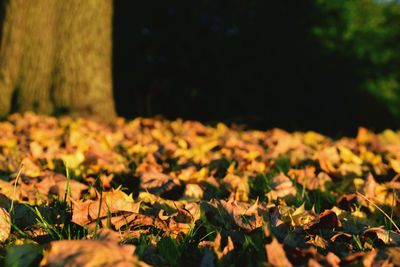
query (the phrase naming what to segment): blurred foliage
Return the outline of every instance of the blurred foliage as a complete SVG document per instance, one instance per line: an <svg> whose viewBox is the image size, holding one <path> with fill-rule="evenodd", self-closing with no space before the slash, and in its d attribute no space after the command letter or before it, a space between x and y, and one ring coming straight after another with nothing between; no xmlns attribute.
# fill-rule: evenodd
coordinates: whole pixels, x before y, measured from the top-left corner
<svg viewBox="0 0 400 267"><path fill-rule="evenodd" d="M357 0L317 0L316 3L320 11L320 15L325 18L321 25L313 28L313 32L327 50L337 52L346 57L359 61L359 65L358 74L363 81L361 86L366 89L383 102L396 117L400 120L400 75L399 71L400 63L400 5L398 1Z"/></svg>

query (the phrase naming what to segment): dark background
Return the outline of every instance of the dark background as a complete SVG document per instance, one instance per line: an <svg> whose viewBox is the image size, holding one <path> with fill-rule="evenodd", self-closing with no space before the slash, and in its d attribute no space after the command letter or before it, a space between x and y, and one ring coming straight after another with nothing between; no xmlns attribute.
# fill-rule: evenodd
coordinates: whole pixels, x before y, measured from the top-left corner
<svg viewBox="0 0 400 267"><path fill-rule="evenodd" d="M393 56L382 63L378 60L387 49L400 53L396 40L400 31L383 35L382 30L392 29L398 19L397 8L398 4L375 1L269 1L265 0L247 1L226 0L216 1L182 0L173 1L157 0L142 1L114 1L114 29L113 57L114 93L118 114L128 118L161 115L170 119L181 118L198 120L208 123L220 122L245 124L250 128L265 129L279 127L289 130L314 130L334 136L341 134L355 134L359 126L365 126L377 131L387 128L398 128L400 124L395 100L380 97L380 87L371 87L388 78L388 73L397 79L400 57ZM385 22L376 25L372 23L377 15L385 17Z"/></svg>

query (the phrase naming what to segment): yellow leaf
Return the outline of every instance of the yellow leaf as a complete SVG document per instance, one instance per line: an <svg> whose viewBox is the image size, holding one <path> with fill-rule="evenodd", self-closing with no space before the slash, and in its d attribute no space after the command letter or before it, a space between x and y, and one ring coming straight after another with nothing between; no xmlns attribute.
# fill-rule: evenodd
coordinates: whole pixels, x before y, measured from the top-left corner
<svg viewBox="0 0 400 267"><path fill-rule="evenodd" d="M399 174L400 174L400 162L398 160L390 159L390 165L395 172Z"/></svg>
<svg viewBox="0 0 400 267"><path fill-rule="evenodd" d="M78 151L74 154L66 154L61 156L61 159L66 163L68 168L75 169L84 161L85 157L83 153L79 151Z"/></svg>

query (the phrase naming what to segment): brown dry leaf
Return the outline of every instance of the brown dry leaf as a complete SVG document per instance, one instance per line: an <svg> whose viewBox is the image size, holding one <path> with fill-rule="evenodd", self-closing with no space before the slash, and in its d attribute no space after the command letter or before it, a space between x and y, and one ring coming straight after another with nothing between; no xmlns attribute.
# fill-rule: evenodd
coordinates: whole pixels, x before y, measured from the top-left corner
<svg viewBox="0 0 400 267"><path fill-rule="evenodd" d="M311 257L308 261L307 266L310 267L321 267L322 265L316 260L312 258Z"/></svg>
<svg viewBox="0 0 400 267"><path fill-rule="evenodd" d="M213 244L214 251L217 256L218 259L221 260L224 258L228 257L230 253L234 250L234 245L232 240L230 236L227 237L227 243L225 247L223 249L221 246L221 242L222 238L220 233L218 232L214 241L214 246Z"/></svg>
<svg viewBox="0 0 400 267"><path fill-rule="evenodd" d="M108 213L114 213L119 211L138 212L140 207L140 202L135 202L130 194L129 197L127 194L119 190L113 190L111 191L103 193L101 209L100 213L100 217L107 216ZM100 201L96 201L89 209L89 214L92 218L97 217L100 207Z"/></svg>
<svg viewBox="0 0 400 267"><path fill-rule="evenodd" d="M46 251L43 259L40 264L40 266L47 266L51 267L60 266L85 266L89 267L98 266L117 266L121 267L126 266L149 266L133 255L135 248L133 245L119 245L117 240L112 237L106 235L102 240L72 240L54 241L50 243L48 252Z"/></svg>
<svg viewBox="0 0 400 267"><path fill-rule="evenodd" d="M33 162L30 158L26 157L27 158L24 158L22 162L23 166L23 174L29 177L37 177L41 175L41 171L37 164Z"/></svg>
<svg viewBox="0 0 400 267"><path fill-rule="evenodd" d="M89 208L92 203L93 205L93 200L91 200L83 202L84 201L72 201L72 219L71 221L81 226L85 226L86 225L93 221L93 219L89 217Z"/></svg>
<svg viewBox="0 0 400 267"><path fill-rule="evenodd" d="M369 228L365 230L362 234L364 236L371 236L373 241L374 239L375 241L375 237L382 241L383 243L388 244L396 245L400 245L400 234L394 231L390 230L386 230L382 228L372 227L374 228Z"/></svg>
<svg viewBox="0 0 400 267"><path fill-rule="evenodd" d="M111 181L113 180L114 176L114 174L112 174L106 175L102 173L99 177L102 185L105 188L111 188Z"/></svg>
<svg viewBox="0 0 400 267"><path fill-rule="evenodd" d="M363 127L359 127L357 135L356 140L358 143L363 144L369 143L373 141L377 138L376 137L375 134L371 132L367 129Z"/></svg>
<svg viewBox="0 0 400 267"><path fill-rule="evenodd" d="M290 134L283 130L279 129L274 129L272 130L273 134L272 139L277 143L273 148L271 155L274 159L286 153L291 150L295 150L301 148L303 144L302 143L300 138Z"/></svg>
<svg viewBox="0 0 400 267"><path fill-rule="evenodd" d="M229 173L223 178L222 182L225 186L230 192L234 192L234 199L238 201L248 202L248 195L250 190L249 187L248 182L248 178L246 177L242 177Z"/></svg>
<svg viewBox="0 0 400 267"><path fill-rule="evenodd" d="M0 242L3 242L7 240L11 232L11 219L9 214L6 209L2 208L0 208Z"/></svg>
<svg viewBox="0 0 400 267"><path fill-rule="evenodd" d="M14 185L14 181L10 182L7 182L1 179L0 180L0 193L12 200L19 200L21 196L21 191L19 187Z"/></svg>
<svg viewBox="0 0 400 267"><path fill-rule="evenodd" d="M282 173L280 173L280 174L272 178L271 181L272 190L267 194L270 199L271 200L275 200L278 198L282 198L288 196L295 196L296 194L296 189L293 183L287 176Z"/></svg>
<svg viewBox="0 0 400 267"><path fill-rule="evenodd" d="M251 206L245 203L239 203L232 199L228 201L221 200L221 201L217 202L217 207L223 209L226 213L232 222L247 232L249 232L261 227L263 220L258 211L258 200Z"/></svg>
<svg viewBox="0 0 400 267"><path fill-rule="evenodd" d="M374 257L373 257L371 266L383 266L387 267L396 266L400 266L400 249L397 245L396 247L387 247L380 249L376 251Z"/></svg>
<svg viewBox="0 0 400 267"><path fill-rule="evenodd" d="M272 242L268 244L265 246L268 263L275 267L289 267L293 266L289 260L288 259L282 245L274 238L273 238Z"/></svg>
<svg viewBox="0 0 400 267"><path fill-rule="evenodd" d="M377 252L376 250L371 250L373 251L365 252L357 252L348 254L347 256L343 258L342 262L342 266L360 266L369 267L373 266L372 263L373 265L374 258Z"/></svg>
<svg viewBox="0 0 400 267"><path fill-rule="evenodd" d="M177 207L177 212L170 217L175 221L179 223L185 223L187 224L193 222L194 217L193 216L189 211L184 208L181 208Z"/></svg>
<svg viewBox="0 0 400 267"><path fill-rule="evenodd" d="M70 180L69 182L66 180L58 180L60 181L56 181L56 188L52 188L52 192L53 192L58 195L59 199L63 199L66 193L67 188L69 185L68 194L72 199L80 199L82 195L82 191L87 190L88 186L84 184L74 180Z"/></svg>
<svg viewBox="0 0 400 267"><path fill-rule="evenodd" d="M166 192L170 191L175 188L179 186L180 186L180 181L178 179L174 179L169 176L153 169L148 171L141 174L141 180L140 185L141 189L142 189L156 195L161 195Z"/></svg>
<svg viewBox="0 0 400 267"><path fill-rule="evenodd" d="M368 252L363 256L362 262L363 266L366 267L372 267L374 262L374 260L378 252L377 250L373 250Z"/></svg>
<svg viewBox="0 0 400 267"><path fill-rule="evenodd" d="M170 229L168 228L167 223L157 218L152 217L150 216L137 213L125 212L123 215L115 216L110 219L112 225L114 225L115 229L119 230L125 228L127 228L131 230L136 230L136 228L141 227L151 227L156 228L162 230L165 234L169 234L170 233Z"/></svg>
<svg viewBox="0 0 400 267"><path fill-rule="evenodd" d="M190 230L192 226L190 225L192 224L182 223L176 222L176 221L171 219L169 222L168 227L171 232L171 234L175 239L179 233L182 233L186 235Z"/></svg>
<svg viewBox="0 0 400 267"><path fill-rule="evenodd" d="M169 228L174 236L178 235L180 233L187 234L190 230L195 219L194 217L189 210L184 209L186 208L181 208L177 207L177 212L170 217L169 222Z"/></svg>
<svg viewBox="0 0 400 267"><path fill-rule="evenodd" d="M325 181L324 181L316 176L316 168L313 166L306 166L305 169L290 169L288 173L288 176L293 179L296 179L298 183L304 186L305 185L308 190L313 190L318 189L325 190L324 185Z"/></svg>
<svg viewBox="0 0 400 267"><path fill-rule="evenodd" d="M190 213L193 219L192 220L192 221L196 222L195 221L199 220L201 216L201 212L199 204L198 204L194 202L188 202L190 203L186 203L183 208Z"/></svg>
<svg viewBox="0 0 400 267"><path fill-rule="evenodd" d="M364 196L370 199L374 199L375 195L375 190L377 186L378 185L373 176L371 173L369 173L363 187L362 186L361 193L365 194L364 195Z"/></svg>
<svg viewBox="0 0 400 267"><path fill-rule="evenodd" d="M185 190L184 192L184 196L188 198L195 199L199 199L199 200L203 198L204 192L204 191L201 187L201 186L197 184L193 184L189 183L190 184L186 184Z"/></svg>
<svg viewBox="0 0 400 267"><path fill-rule="evenodd" d="M328 147L317 153L317 158L319 162L319 164L322 170L329 174L330 173L335 173L340 162L340 157L336 147Z"/></svg>
<svg viewBox="0 0 400 267"><path fill-rule="evenodd" d="M340 259L338 256L331 252L329 252L326 256L326 260L329 265L333 267L339 267L340 265L341 260Z"/></svg>
<svg viewBox="0 0 400 267"><path fill-rule="evenodd" d="M393 206L394 202L394 197L392 189L393 189L394 183L384 183L386 184L377 183L371 173L369 173L365 182L363 186L360 191L364 194L365 197L376 204L383 205ZM363 203L373 211L376 208L363 198L359 196L359 203Z"/></svg>
<svg viewBox="0 0 400 267"><path fill-rule="evenodd" d="M113 214L113 213L125 211L129 212L138 213L140 206L140 202L134 202L131 196L126 195L125 193L119 190L113 190L108 192L104 192L102 196L102 200L100 203L100 197L97 201L89 200L84 202L80 201L72 201L73 206L72 215L73 213L72 222L73 222L79 225L84 226L91 222L95 221L98 217L103 218Z"/></svg>
<svg viewBox="0 0 400 267"><path fill-rule="evenodd" d="M52 172L45 172L41 181L37 183L31 185L25 186L27 187L22 186L22 189L26 192L22 192L26 195L30 193L25 191L36 191L42 195L47 196L50 192L50 194L57 195L59 199L63 200L66 194L67 186L69 187L68 194L71 198L75 200L80 199L82 191L87 190L88 186L82 183L72 179L68 181L67 177L61 174L57 174Z"/></svg>

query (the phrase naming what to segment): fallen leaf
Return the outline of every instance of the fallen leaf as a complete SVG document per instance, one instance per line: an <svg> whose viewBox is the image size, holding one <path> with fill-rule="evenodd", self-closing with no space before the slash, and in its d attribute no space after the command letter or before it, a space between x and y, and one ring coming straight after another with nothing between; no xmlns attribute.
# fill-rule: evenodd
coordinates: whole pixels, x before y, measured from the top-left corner
<svg viewBox="0 0 400 267"><path fill-rule="evenodd" d="M261 227L263 221L262 217L259 213L257 207L259 202L255 202L252 206L237 202L231 198L228 202L223 200L217 202L217 208L225 211L229 219L235 224L247 232L249 232Z"/></svg>
<svg viewBox="0 0 400 267"><path fill-rule="evenodd" d="M340 265L341 260L340 259L338 256L331 252L329 252L326 256L326 260L329 265L333 267L339 267Z"/></svg>
<svg viewBox="0 0 400 267"><path fill-rule="evenodd" d="M400 243L400 234L396 232L395 231L382 229L382 228L373 227L365 230L362 234L363 237L369 236L374 240L377 238L383 242L384 244L399 245Z"/></svg>
<svg viewBox="0 0 400 267"><path fill-rule="evenodd" d="M167 175L160 172L154 170L150 170L141 174L141 178L140 187L144 190L145 190L153 194L160 195L167 192L172 190L175 188L180 186L180 182L178 179L174 179Z"/></svg>
<svg viewBox="0 0 400 267"><path fill-rule="evenodd" d="M293 266L289 260L288 259L282 245L274 238L273 238L272 242L268 244L265 246L268 263L275 267L289 267Z"/></svg>
<svg viewBox="0 0 400 267"><path fill-rule="evenodd" d="M229 191L234 192L234 199L238 201L242 201L244 202L248 201L248 195L250 190L249 188L248 181L247 177L242 177L229 173L223 178L222 182Z"/></svg>
<svg viewBox="0 0 400 267"><path fill-rule="evenodd" d="M217 256L218 259L221 260L224 258L228 257L230 253L234 250L234 245L232 240L230 236L227 237L227 242L226 246L222 248L221 245L222 238L220 233L218 231L214 241L214 252Z"/></svg>
<svg viewBox="0 0 400 267"><path fill-rule="evenodd" d="M274 176L271 180L271 182L272 190L267 194L271 200L276 200L277 198L281 198L289 196L295 196L296 194L296 189L293 183L287 176L282 173L278 174L280 175Z"/></svg>
<svg viewBox="0 0 400 267"><path fill-rule="evenodd" d="M72 201L72 222L73 222L79 225L84 226L94 221L98 218L104 218L109 215L113 216L114 213L125 211L127 212L138 213L140 206L140 202L134 202L131 196L126 195L125 193L119 190L113 190L108 192L103 192L100 201L100 197L96 201L90 200L84 202L80 201Z"/></svg>
<svg viewBox="0 0 400 267"><path fill-rule="evenodd" d="M3 242L7 240L11 232L11 219L9 214L6 209L2 208L0 208L0 242Z"/></svg>
<svg viewBox="0 0 400 267"><path fill-rule="evenodd" d="M110 221L113 226L118 230L125 228L127 228L131 230L133 230L139 227L149 227L156 228L163 231L165 234L169 234L170 230L166 222L163 221L158 218L155 218L150 216L137 213L133 213L127 212L128 213L122 215L111 217Z"/></svg>
<svg viewBox="0 0 400 267"><path fill-rule="evenodd" d="M50 243L48 251L46 251L42 261L41 261L40 266L100 266L149 266L133 255L135 248L133 245L120 245L114 240L105 239L103 240L72 240L54 241Z"/></svg>
<svg viewBox="0 0 400 267"><path fill-rule="evenodd" d="M185 190L183 195L189 198L196 199L202 199L204 194L204 190L197 184L186 184Z"/></svg>

